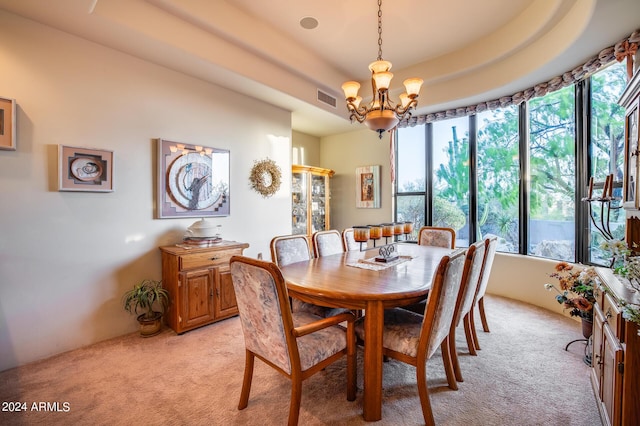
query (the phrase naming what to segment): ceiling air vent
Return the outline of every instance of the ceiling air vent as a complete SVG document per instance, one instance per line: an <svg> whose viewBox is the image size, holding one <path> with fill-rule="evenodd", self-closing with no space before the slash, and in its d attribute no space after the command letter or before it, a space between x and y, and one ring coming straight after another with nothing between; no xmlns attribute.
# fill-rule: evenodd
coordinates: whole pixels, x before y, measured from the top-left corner
<svg viewBox="0 0 640 426"><path fill-rule="evenodd" d="M336 108L337 104L337 99L334 97L318 89L317 92L317 100L334 108Z"/></svg>

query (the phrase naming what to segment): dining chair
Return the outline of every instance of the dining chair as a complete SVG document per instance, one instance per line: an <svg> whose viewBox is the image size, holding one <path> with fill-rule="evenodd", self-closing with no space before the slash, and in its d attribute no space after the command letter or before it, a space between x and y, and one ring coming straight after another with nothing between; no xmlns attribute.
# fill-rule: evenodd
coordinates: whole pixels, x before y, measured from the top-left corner
<svg viewBox="0 0 640 426"><path fill-rule="evenodd" d="M490 332L486 318L484 304L484 298L493 264L498 243L496 235L492 237L485 239L486 252L482 274L475 297L470 317L470 325L472 329L473 337L477 350L481 350L476 331L474 316L475 307L477 304L484 332Z"/></svg>
<svg viewBox="0 0 640 426"><path fill-rule="evenodd" d="M306 235L284 235L274 237L270 243L270 249L272 261L278 266L283 266L298 262L311 260L313 257L313 253ZM344 308L331 308L320 306L302 301L293 297L291 300L291 308L293 312L300 312L305 311L323 317L332 316L341 312L349 312L349 310Z"/></svg>
<svg viewBox="0 0 640 426"><path fill-rule="evenodd" d="M245 409L248 405L254 367L254 362L256 357L287 377L291 380L291 396L288 420L288 425L297 425L301 401L302 381L347 355L347 400L354 401L356 396L356 347L354 327L354 316L348 312L327 318L322 318L306 312L291 312L288 294L285 281L279 268L275 263L237 255L230 258L230 269L238 306L240 320L245 342L245 369L238 410ZM347 322L346 331L337 324Z"/></svg>
<svg viewBox="0 0 640 426"><path fill-rule="evenodd" d="M344 248L345 251L349 251L360 250L360 244L355 240L354 236L354 232L353 228L347 228L342 231L342 236Z"/></svg>
<svg viewBox="0 0 640 426"><path fill-rule="evenodd" d="M482 272L486 250L484 240L471 245L467 250L462 278L461 287L456 304L454 319L451 325L449 339L450 349L455 376L458 382L463 382L463 379L458 359L458 354L456 344L456 330L462 321L464 329L468 350L471 355L477 355L475 342L473 336L470 319L474 300L478 287Z"/></svg>
<svg viewBox="0 0 640 426"><path fill-rule="evenodd" d="M456 240L456 233L454 229L450 228L442 227L422 226L418 233L418 244L421 245L442 247L454 249Z"/></svg>
<svg viewBox="0 0 640 426"><path fill-rule="evenodd" d="M428 298L425 314L421 315L401 308L387 309L384 313L383 340L383 355L416 367L417 386L424 418L426 425L435 425L426 381L427 362L440 346L448 385L452 389L458 389L454 373L450 354L449 335L461 282L465 260L465 250L461 249L442 257L434 276ZM366 343L363 318L356 321L356 335Z"/></svg>
<svg viewBox="0 0 640 426"><path fill-rule="evenodd" d="M314 252L316 257L326 256L345 252L344 246L340 232L336 230L326 230L324 231L317 231L312 236L312 243Z"/></svg>
<svg viewBox="0 0 640 426"><path fill-rule="evenodd" d="M457 353L456 340L456 330L462 320L468 349L471 355L477 355L475 342L473 338L473 333L471 327L471 322L469 313L473 306L474 299L479 283L484 262L485 248L485 241L480 241L470 246L466 251L465 259L459 292L456 303L454 318L451 325L449 338L450 350L455 376L458 382L462 382L463 378L459 364ZM418 314L423 315L426 309L426 301L422 301L415 304L402 307Z"/></svg>

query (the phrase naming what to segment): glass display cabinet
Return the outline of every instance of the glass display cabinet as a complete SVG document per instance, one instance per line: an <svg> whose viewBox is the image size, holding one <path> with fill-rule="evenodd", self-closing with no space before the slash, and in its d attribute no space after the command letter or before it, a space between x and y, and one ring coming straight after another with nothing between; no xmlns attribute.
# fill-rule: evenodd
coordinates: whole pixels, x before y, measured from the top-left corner
<svg viewBox="0 0 640 426"><path fill-rule="evenodd" d="M305 234L310 238L313 233L317 231L330 229L330 179L334 174L333 170L310 166L298 165L292 165L292 234Z"/></svg>

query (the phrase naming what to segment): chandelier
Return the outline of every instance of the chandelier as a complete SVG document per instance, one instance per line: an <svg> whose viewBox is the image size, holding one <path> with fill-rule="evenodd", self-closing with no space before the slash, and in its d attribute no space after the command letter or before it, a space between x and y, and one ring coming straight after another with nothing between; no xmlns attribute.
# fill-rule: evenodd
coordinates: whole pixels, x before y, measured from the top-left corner
<svg viewBox="0 0 640 426"><path fill-rule="evenodd" d="M408 78L403 83L407 92L400 94L400 102L394 105L389 98L389 87L393 74L389 71L392 66L391 62L382 59L382 13L381 8L382 0L378 0L378 55L377 60L368 66L372 74L371 82L373 95L372 101L367 105L360 105L363 98L357 94L361 84L355 81L345 82L342 86L350 115L351 123L355 120L366 125L372 130L377 131L381 139L384 132L393 129L400 121L411 115L411 110L417 106L417 99L423 80L419 78Z"/></svg>

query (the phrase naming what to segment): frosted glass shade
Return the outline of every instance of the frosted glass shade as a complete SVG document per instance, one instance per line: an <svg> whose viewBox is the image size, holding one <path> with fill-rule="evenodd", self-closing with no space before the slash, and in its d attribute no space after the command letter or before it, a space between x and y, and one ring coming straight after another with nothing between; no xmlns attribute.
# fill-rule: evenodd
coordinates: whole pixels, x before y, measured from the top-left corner
<svg viewBox="0 0 640 426"><path fill-rule="evenodd" d="M389 72L378 72L380 73L375 73L373 74L373 78L375 81L375 87L379 90L386 90L389 88L391 80L393 77L393 73Z"/></svg>
<svg viewBox="0 0 640 426"><path fill-rule="evenodd" d="M410 79L406 79L403 83L406 89L407 94L411 97L413 96L414 97L418 95L420 90L423 83L423 80L419 78L408 78Z"/></svg>
<svg viewBox="0 0 640 426"><path fill-rule="evenodd" d="M383 72L387 72L391 69L392 65L392 63L388 61L380 60L379 60L372 62L369 66L369 70L374 74Z"/></svg>
<svg viewBox="0 0 640 426"><path fill-rule="evenodd" d="M352 81L346 81L342 86L345 96L346 99L354 99L357 97L359 89L360 89L360 85L358 82Z"/></svg>

